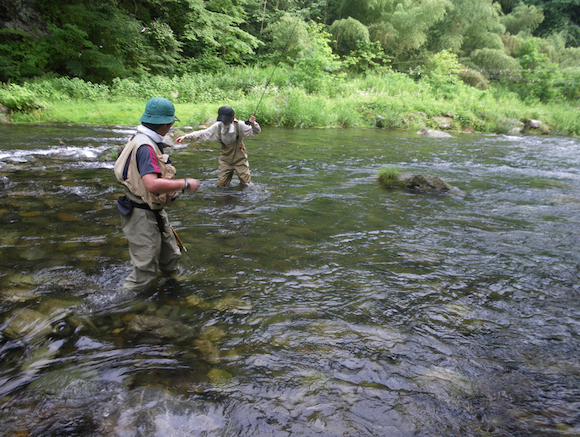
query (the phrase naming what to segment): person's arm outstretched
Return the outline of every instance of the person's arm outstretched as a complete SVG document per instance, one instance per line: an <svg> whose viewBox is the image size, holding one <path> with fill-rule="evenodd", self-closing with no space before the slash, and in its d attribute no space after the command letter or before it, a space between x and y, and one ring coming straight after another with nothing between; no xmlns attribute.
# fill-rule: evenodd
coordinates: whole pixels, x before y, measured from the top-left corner
<svg viewBox="0 0 580 437"><path fill-rule="evenodd" d="M176 143L181 143L184 139L189 139L193 141L219 141L219 137L218 134L220 126L220 122L216 122L211 126L205 129L200 130L189 133L185 135L180 136L175 139Z"/></svg>

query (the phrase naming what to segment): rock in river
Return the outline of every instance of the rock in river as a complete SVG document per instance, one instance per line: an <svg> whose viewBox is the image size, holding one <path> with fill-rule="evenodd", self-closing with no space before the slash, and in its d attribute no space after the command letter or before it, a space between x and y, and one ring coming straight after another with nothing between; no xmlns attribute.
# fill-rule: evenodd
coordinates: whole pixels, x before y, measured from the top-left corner
<svg viewBox="0 0 580 437"><path fill-rule="evenodd" d="M424 128L423 128L416 132L418 133L416 134L435 138L448 138L452 137L452 135L448 133L440 131Z"/></svg>
<svg viewBox="0 0 580 437"><path fill-rule="evenodd" d="M438 177L419 174L399 173L400 174L383 175L379 175L379 182L384 186L388 188L393 188L398 187L411 189L420 191L435 192L447 192L453 187Z"/></svg>

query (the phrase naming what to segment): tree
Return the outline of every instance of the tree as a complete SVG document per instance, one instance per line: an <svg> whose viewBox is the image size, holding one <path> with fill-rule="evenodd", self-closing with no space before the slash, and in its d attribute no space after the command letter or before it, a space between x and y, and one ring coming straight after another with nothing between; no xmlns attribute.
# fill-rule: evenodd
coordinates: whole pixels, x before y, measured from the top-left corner
<svg viewBox="0 0 580 437"><path fill-rule="evenodd" d="M527 32L530 34L541 24L544 19L544 15L541 9L534 6L529 6L521 2L507 15L501 18L501 22L505 27L507 32L513 35L516 35L521 32Z"/></svg>
<svg viewBox="0 0 580 437"><path fill-rule="evenodd" d="M537 99L543 101L550 101L559 98L561 95L559 88L563 82L563 77L556 64L551 62L546 54L541 53L539 49L541 42L539 38L530 38L525 40L520 49L516 52L516 56L523 70L524 85L520 92L524 99L532 100Z"/></svg>
<svg viewBox="0 0 580 437"><path fill-rule="evenodd" d="M309 26L302 20L298 17L286 13L280 20L271 24L265 29L264 34L266 41L266 50L271 61L278 62L283 62L292 64L299 59L304 47L308 43L309 35Z"/></svg>
<svg viewBox="0 0 580 437"><path fill-rule="evenodd" d="M504 50L484 48L473 51L469 59L472 66L475 70L479 70L484 76L490 79L495 79L518 80L521 76L521 66L516 59L506 54Z"/></svg>
<svg viewBox="0 0 580 437"><path fill-rule="evenodd" d="M335 50L339 55L347 55L351 53L351 51L356 50L369 44L370 43L369 32L367 27L356 19L350 17L348 18L334 21L329 29L334 38L335 46L334 44Z"/></svg>
<svg viewBox="0 0 580 437"><path fill-rule="evenodd" d="M446 13L446 8L452 4L448 0L342 0L340 7L340 12L353 18L368 26L371 40L379 42L386 53L397 56L407 51L418 49L424 45L428 38L429 31L442 20Z"/></svg>
<svg viewBox="0 0 580 437"><path fill-rule="evenodd" d="M243 6L247 1L215 0L206 1L202 0L177 0L183 3L180 14L168 17L167 21L175 31L177 36L183 43L183 56L193 58L198 57L202 54L212 54L227 63L240 63L245 55L253 54L255 49L259 44L259 40L247 32L243 31L240 26L245 23L246 15Z"/></svg>
<svg viewBox="0 0 580 437"><path fill-rule="evenodd" d="M553 33L561 33L565 35L567 42L567 46L580 47L580 0L523 0L526 4L535 6L542 9L545 19L538 27L534 33L535 36L545 37Z"/></svg>
<svg viewBox="0 0 580 437"><path fill-rule="evenodd" d="M437 27L432 30L428 47L433 53L448 49L461 56L466 57L475 50L487 48L500 50L504 47L500 36L505 32L505 28L500 21L500 6L490 0L451 0L451 5L447 8L447 12Z"/></svg>

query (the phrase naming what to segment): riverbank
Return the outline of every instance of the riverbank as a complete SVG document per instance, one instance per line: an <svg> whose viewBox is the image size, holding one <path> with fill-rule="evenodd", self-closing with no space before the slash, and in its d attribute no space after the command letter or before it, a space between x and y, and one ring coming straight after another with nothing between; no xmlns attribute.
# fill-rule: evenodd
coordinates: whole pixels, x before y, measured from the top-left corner
<svg viewBox="0 0 580 437"><path fill-rule="evenodd" d="M425 128L443 130L451 132L510 133L526 132L532 119L541 121L541 125L533 133L566 136L580 136L580 108L578 102L564 100L558 103L524 102L514 93L510 93L499 87L480 90L462 83L447 84L443 87L436 87L428 81L416 81L401 73L384 73L349 79L344 77L326 78L312 82L296 84L286 76L274 76L269 84L266 70L245 69L228 79L191 77L149 79L136 82L130 79L120 80L109 86L91 84L75 79L56 79L32 82L24 86L6 85L0 94L0 102L11 109L7 118L10 123L58 123L129 126L137 124L146 100L155 95L166 96L175 103L177 114L181 121L175 126L199 125L216 116L218 106L226 104L234 107L239 119L245 119L256 111L256 117L263 126L302 128L367 127L414 130Z"/></svg>

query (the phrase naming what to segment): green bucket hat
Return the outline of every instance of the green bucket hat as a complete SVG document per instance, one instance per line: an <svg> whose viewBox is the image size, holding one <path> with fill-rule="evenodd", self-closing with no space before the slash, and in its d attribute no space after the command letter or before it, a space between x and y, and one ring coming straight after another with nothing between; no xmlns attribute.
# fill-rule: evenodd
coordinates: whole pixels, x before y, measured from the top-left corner
<svg viewBox="0 0 580 437"><path fill-rule="evenodd" d="M175 109L173 103L166 98L158 97L153 97L147 102L144 113L141 117L139 121L152 124L172 124L175 120L180 121L178 117L175 116Z"/></svg>

